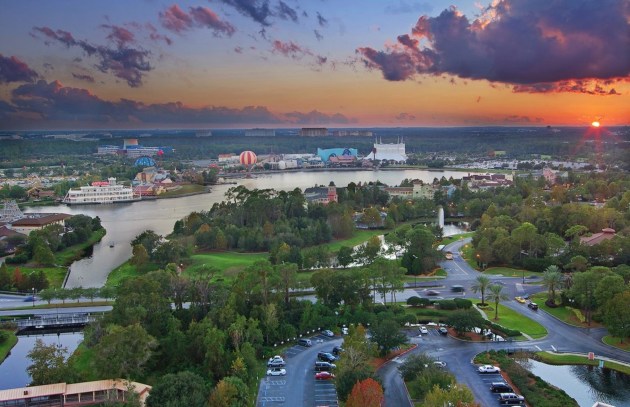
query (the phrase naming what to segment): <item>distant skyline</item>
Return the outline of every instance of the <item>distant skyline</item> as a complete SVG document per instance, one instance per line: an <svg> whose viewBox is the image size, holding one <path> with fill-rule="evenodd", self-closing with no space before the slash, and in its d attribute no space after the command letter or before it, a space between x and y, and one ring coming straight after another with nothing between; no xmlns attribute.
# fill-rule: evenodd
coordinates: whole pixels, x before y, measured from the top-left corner
<svg viewBox="0 0 630 407"><path fill-rule="evenodd" d="M485 0L447 1L274 0L124 1L4 0L0 17L0 129L183 128L316 127L561 126L586 126L597 120L604 126L630 125L630 2L623 0Z"/></svg>

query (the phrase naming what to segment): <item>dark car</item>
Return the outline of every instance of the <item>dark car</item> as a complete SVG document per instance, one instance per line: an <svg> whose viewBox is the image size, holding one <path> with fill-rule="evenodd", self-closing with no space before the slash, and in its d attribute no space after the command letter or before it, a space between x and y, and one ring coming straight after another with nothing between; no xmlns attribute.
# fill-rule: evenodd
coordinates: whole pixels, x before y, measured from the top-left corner
<svg viewBox="0 0 630 407"><path fill-rule="evenodd" d="M534 310L538 310L538 306L537 304L533 302L529 302L527 305L530 309Z"/></svg>
<svg viewBox="0 0 630 407"><path fill-rule="evenodd" d="M329 371L330 371L336 368L336 365L328 362L320 361L316 361L314 365L314 369L316 372Z"/></svg>
<svg viewBox="0 0 630 407"><path fill-rule="evenodd" d="M518 395L514 393L501 393L498 398L500 404L509 405L519 405L524 404L525 400L526 399L522 396Z"/></svg>
<svg viewBox="0 0 630 407"><path fill-rule="evenodd" d="M443 335L447 335L448 334L448 330L444 327L440 327L438 330L439 333Z"/></svg>
<svg viewBox="0 0 630 407"><path fill-rule="evenodd" d="M491 392L496 393L512 393L513 391L512 387L506 383L504 382L495 382L491 383L490 388Z"/></svg>
<svg viewBox="0 0 630 407"><path fill-rule="evenodd" d="M345 350L340 346L335 346L332 350L332 354L336 356L338 356Z"/></svg>
<svg viewBox="0 0 630 407"><path fill-rule="evenodd" d="M317 357L320 361L328 362L332 363L338 359L332 354L327 352L318 352Z"/></svg>
<svg viewBox="0 0 630 407"><path fill-rule="evenodd" d="M434 290L427 290L425 294L428 296L436 296L440 294L438 291Z"/></svg>

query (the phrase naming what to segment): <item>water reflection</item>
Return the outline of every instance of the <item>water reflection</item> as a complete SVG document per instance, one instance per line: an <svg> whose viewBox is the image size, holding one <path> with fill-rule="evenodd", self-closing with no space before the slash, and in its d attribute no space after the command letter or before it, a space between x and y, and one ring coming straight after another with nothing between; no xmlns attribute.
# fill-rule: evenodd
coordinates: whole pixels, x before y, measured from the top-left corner
<svg viewBox="0 0 630 407"><path fill-rule="evenodd" d="M0 366L0 390L23 387L27 385L32 381L26 370L28 366L31 362L27 355L33 348L37 339L41 339L46 345L54 344L59 347L65 347L68 351L67 356L71 355L83 339L83 332L66 333L22 336L18 336L18 342L12 349L10 354Z"/></svg>
<svg viewBox="0 0 630 407"><path fill-rule="evenodd" d="M604 402L619 407L630 406L630 376L613 370L590 366L576 365L559 366L549 365L533 360L529 360L523 365L529 370L551 384L562 389L584 407L590 407L597 401Z"/></svg>

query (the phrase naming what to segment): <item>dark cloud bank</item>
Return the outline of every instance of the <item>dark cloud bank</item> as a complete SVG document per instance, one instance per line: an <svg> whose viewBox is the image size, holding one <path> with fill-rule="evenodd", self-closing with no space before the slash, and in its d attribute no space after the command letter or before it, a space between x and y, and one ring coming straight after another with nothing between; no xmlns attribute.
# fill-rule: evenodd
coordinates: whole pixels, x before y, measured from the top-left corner
<svg viewBox="0 0 630 407"><path fill-rule="evenodd" d="M611 85L621 81L628 81L630 76L630 3L623 0L594 1L590 0L503 0L486 9L481 17L472 22L454 8L446 9L437 17L421 16L410 33L398 36L397 43L382 50L365 47L356 49L368 68L380 70L387 81L403 81L422 75L450 75L465 78L510 84L515 92L573 92L597 94L617 94Z"/></svg>

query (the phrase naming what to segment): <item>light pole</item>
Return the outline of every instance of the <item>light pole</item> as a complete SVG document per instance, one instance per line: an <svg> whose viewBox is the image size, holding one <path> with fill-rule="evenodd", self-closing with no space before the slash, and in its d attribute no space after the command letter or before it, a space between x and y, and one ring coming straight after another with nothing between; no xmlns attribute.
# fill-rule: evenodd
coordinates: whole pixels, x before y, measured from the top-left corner
<svg viewBox="0 0 630 407"><path fill-rule="evenodd" d="M32 305L34 308L35 302L35 289L33 286L32 291Z"/></svg>

